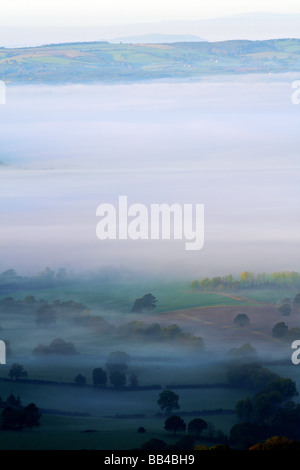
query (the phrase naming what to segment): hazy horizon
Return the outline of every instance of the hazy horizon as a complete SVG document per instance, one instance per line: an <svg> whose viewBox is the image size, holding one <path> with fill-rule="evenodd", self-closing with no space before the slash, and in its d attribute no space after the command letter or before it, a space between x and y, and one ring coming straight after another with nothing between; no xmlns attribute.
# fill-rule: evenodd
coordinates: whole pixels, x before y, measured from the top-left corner
<svg viewBox="0 0 300 470"><path fill-rule="evenodd" d="M32 17L24 13L19 20L14 11L14 20L10 19L9 10L7 16L3 15L0 33L0 46L5 47L26 47L65 42L113 41L124 41L128 37L160 34L185 36L194 35L211 42L236 39L261 40L284 38L300 38L300 9L297 4L297 9L293 12L287 10L281 11L266 11L262 9L252 9L233 14L228 9L221 14L222 10L217 9L217 14L210 16L204 16L196 12L194 16L174 18L170 17L163 17L151 18L148 14L144 19L135 20L133 15L126 21L118 21L118 17L112 17L111 23L105 23L101 15L97 21L97 11L94 15L92 23L87 21L84 15L85 10L81 11L80 21L74 22L68 13L69 20L67 24L51 19L51 13L47 16L41 11L37 10L36 15L39 20L32 21ZM55 4L50 11L55 12Z"/></svg>

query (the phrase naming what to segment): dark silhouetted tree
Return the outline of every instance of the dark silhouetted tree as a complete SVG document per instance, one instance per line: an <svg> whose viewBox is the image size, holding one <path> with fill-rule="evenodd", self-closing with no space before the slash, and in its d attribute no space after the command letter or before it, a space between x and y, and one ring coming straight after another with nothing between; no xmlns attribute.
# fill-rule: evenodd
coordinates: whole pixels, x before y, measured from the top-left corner
<svg viewBox="0 0 300 470"><path fill-rule="evenodd" d="M179 409L180 407L178 402L179 398L179 396L174 392L170 390L165 390L159 394L159 397L157 402L163 412L164 409L169 414L174 410Z"/></svg>
<svg viewBox="0 0 300 470"><path fill-rule="evenodd" d="M300 302L300 293L298 293L293 300L294 305L295 304L298 304L299 306Z"/></svg>
<svg viewBox="0 0 300 470"><path fill-rule="evenodd" d="M109 354L106 364L106 366L110 373L114 372L115 371L125 372L128 368L128 364L130 363L130 356L126 353L122 351L116 351Z"/></svg>
<svg viewBox="0 0 300 470"><path fill-rule="evenodd" d="M48 346L40 345L38 345L35 349L34 347L33 354L36 355L49 355L53 354L62 355L74 355L79 354L74 345L72 342L68 342L60 338L54 338Z"/></svg>
<svg viewBox="0 0 300 470"><path fill-rule="evenodd" d="M288 327L284 322L280 322L276 324L275 324L273 328L272 329L272 336L276 338L283 338L286 334L288 331Z"/></svg>
<svg viewBox="0 0 300 470"><path fill-rule="evenodd" d="M252 445L253 445L263 437L263 432L262 428L258 424L249 422L245 422L243 423L235 424L230 431L230 441L235 445L248 449Z"/></svg>
<svg viewBox="0 0 300 470"><path fill-rule="evenodd" d="M278 309L280 313L284 316L289 316L291 312L291 308L289 304L284 304L280 306L279 309Z"/></svg>
<svg viewBox="0 0 300 470"><path fill-rule="evenodd" d="M197 436L198 438L202 432L208 427L208 423L204 420L200 418L195 418L197 419L193 419L188 425L188 432Z"/></svg>
<svg viewBox="0 0 300 470"><path fill-rule="evenodd" d="M86 383L86 377L82 376L84 375L79 374L75 377L74 382L78 385L85 385Z"/></svg>
<svg viewBox="0 0 300 470"><path fill-rule="evenodd" d="M253 346L248 342L238 348L234 348L230 349L228 353L232 358L238 360L243 359L249 359L253 360L257 355L257 352Z"/></svg>
<svg viewBox="0 0 300 470"><path fill-rule="evenodd" d="M119 389L121 389L125 387L126 383L126 374L118 370L114 370L110 375L110 381L114 388Z"/></svg>
<svg viewBox="0 0 300 470"><path fill-rule="evenodd" d="M20 408L21 406L21 400L19 396L16 397L12 394L11 394L7 397L6 401L7 405L12 407L15 408Z"/></svg>
<svg viewBox="0 0 300 470"><path fill-rule="evenodd" d="M38 408L34 403L30 403L30 404L26 406L23 410L23 417L24 425L29 428L38 427L40 426L40 419L42 415L41 414Z"/></svg>
<svg viewBox="0 0 300 470"><path fill-rule="evenodd" d="M238 418L242 421L246 422L251 420L252 419L253 411L253 407L252 400L248 397L244 399L242 399L237 402L235 407Z"/></svg>
<svg viewBox="0 0 300 470"><path fill-rule="evenodd" d="M249 317L245 314L238 314L234 319L234 324L240 327L245 327L249 325L250 323Z"/></svg>
<svg viewBox="0 0 300 470"><path fill-rule="evenodd" d="M9 373L9 377L14 379L17 380L21 378L26 378L28 374L27 373L24 369L23 365L22 365L15 363L11 366Z"/></svg>
<svg viewBox="0 0 300 470"><path fill-rule="evenodd" d="M133 388L137 388L138 386L138 376L135 374L131 374L129 377L129 385Z"/></svg>
<svg viewBox="0 0 300 470"><path fill-rule="evenodd" d="M177 432L185 432L186 428L186 425L183 419L180 417L176 415L171 415L173 416L169 416L165 421L164 429L166 429L168 431L173 432L174 436L175 436Z"/></svg>
<svg viewBox="0 0 300 470"><path fill-rule="evenodd" d="M151 294L150 293L145 295L141 298L136 299L132 308L132 312L140 313L144 310L149 310L147 311L153 310L156 306L157 299Z"/></svg>
<svg viewBox="0 0 300 470"><path fill-rule="evenodd" d="M92 376L93 384L95 387L100 386L105 387L107 382L107 373L101 368L95 368L93 371Z"/></svg>

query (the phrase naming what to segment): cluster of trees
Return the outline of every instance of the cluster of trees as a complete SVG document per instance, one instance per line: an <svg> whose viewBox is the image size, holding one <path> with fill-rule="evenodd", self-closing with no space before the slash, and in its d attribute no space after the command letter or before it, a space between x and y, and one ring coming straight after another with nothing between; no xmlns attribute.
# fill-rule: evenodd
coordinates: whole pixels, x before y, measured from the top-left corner
<svg viewBox="0 0 300 470"><path fill-rule="evenodd" d="M45 269L39 272L35 276L29 277L25 277L21 276L13 269L9 269L0 274L0 284L7 286L14 287L22 286L27 287L38 284L46 287L48 286L52 286L68 279L70 275L65 268L60 268L55 272L47 266Z"/></svg>
<svg viewBox="0 0 300 470"><path fill-rule="evenodd" d="M121 325L117 329L116 334L122 337L133 338L152 341L167 342L175 342L184 346L194 347L202 349L204 346L204 342L202 338L193 335L189 333L184 333L178 325L174 324L167 326L162 326L157 323L148 324L140 321L134 321Z"/></svg>
<svg viewBox="0 0 300 470"><path fill-rule="evenodd" d="M182 450L205 451L229 451L233 449L227 444L218 444L209 447L203 444L199 445L194 445L195 443L193 436L185 436L176 443L169 445L161 439L153 438L143 444L141 448L144 450ZM262 450L273 451L300 451L300 442L295 440L280 436L272 436L263 442L252 445L247 450L254 451Z"/></svg>
<svg viewBox="0 0 300 470"><path fill-rule="evenodd" d="M230 386L234 388L240 388L252 390L259 390L266 386L271 382L279 379L281 377L279 375L273 372L257 363L250 363L246 364L236 364L232 365L228 368L227 375L227 379Z"/></svg>
<svg viewBox="0 0 300 470"><path fill-rule="evenodd" d="M248 342L238 348L231 348L228 352L228 354L232 360L233 359L240 361L241 360L252 360L257 356L257 352L253 346Z"/></svg>
<svg viewBox="0 0 300 470"><path fill-rule="evenodd" d="M292 310L292 306L296 307L299 306L300 306L300 293L298 293L294 298L292 301L290 298L285 298L281 300L280 305L278 309L280 313L284 316L289 316Z"/></svg>
<svg viewBox="0 0 300 470"><path fill-rule="evenodd" d="M64 340L59 338L55 338L48 346L41 345L41 344L34 348L33 350L33 354L36 355L51 355L55 354L62 355L72 355L79 354L74 345L72 342L67 342Z"/></svg>
<svg viewBox="0 0 300 470"><path fill-rule="evenodd" d="M287 325L283 322L277 322L272 329L272 335L274 338L281 339L288 342L292 342L295 340L300 339L300 328L298 327L294 327L289 329Z"/></svg>
<svg viewBox="0 0 300 470"><path fill-rule="evenodd" d="M288 401L288 402L274 410L265 421L260 423L253 421L245 421L237 424L232 427L230 433L230 442L235 445L246 449L260 441L276 436L284 436L289 439L300 440L300 405L296 404L292 401Z"/></svg>
<svg viewBox="0 0 300 470"><path fill-rule="evenodd" d="M224 276L218 276L211 278L205 278L200 281L196 280L191 283L191 290L208 290L219 291L233 291L246 288L260 288L284 286L296 287L300 286L300 273L287 271L270 273L261 273L256 275L253 272L245 271L240 274L239 278L234 278L231 274ZM299 304L300 302L300 294L299 296Z"/></svg>
<svg viewBox="0 0 300 470"><path fill-rule="evenodd" d="M24 407L22 405L20 397L15 397L12 393L4 402L0 397L0 406L4 409L1 415L1 425L2 429L7 430L20 430L25 427L29 428L38 427L40 424L41 413L34 403L31 403Z"/></svg>
<svg viewBox="0 0 300 470"><path fill-rule="evenodd" d="M49 302L43 299L38 300L32 295L28 295L22 300L16 300L12 297L6 297L0 301L0 312L21 314L28 315L35 315L36 324L42 327L46 327L52 324L55 324L58 316L77 317L83 315L88 315L90 311L86 305L72 300L66 301L54 300L53 302Z"/></svg>
<svg viewBox="0 0 300 470"><path fill-rule="evenodd" d="M90 311L86 305L72 300L66 301L55 300L51 303L46 302L48 301L41 300L37 302L33 296L28 296L24 299L24 303L31 306L32 310L35 311L37 325L40 326L46 327L52 324L55 324L58 316L70 317L75 318L81 315L89 314ZM30 301L27 301L29 297Z"/></svg>
<svg viewBox="0 0 300 470"><path fill-rule="evenodd" d="M17 409L10 406L5 408L1 415L2 419L2 429L19 430L23 429L25 427L29 428L38 427L40 424L41 413L34 403L31 403L22 409Z"/></svg>
<svg viewBox="0 0 300 470"><path fill-rule="evenodd" d="M116 334L116 327L105 320L101 317L97 315L92 315L86 312L81 315L72 319L79 327L89 328L98 333L107 335L107 334L111 335Z"/></svg>
<svg viewBox="0 0 300 470"><path fill-rule="evenodd" d="M109 378L110 383L114 388L119 390L124 388L128 382L129 387L136 388L138 385L138 376L133 373L127 375L127 373L130 361L130 356L126 353L122 351L115 351L110 354L105 365L105 368L99 367L94 368L92 372L92 380L94 387L104 388L107 384ZM80 374L75 377L74 382L79 385L85 385L87 381L86 377Z"/></svg>
<svg viewBox="0 0 300 470"><path fill-rule="evenodd" d="M251 388L257 388L258 384L262 385L259 390L253 397L248 397L237 402L236 407L236 412L238 417L241 422L232 427L230 433L230 442L234 445L244 448L248 448L259 441L276 436L285 436L290 439L300 439L300 405L294 403L291 399L298 394L295 382L289 378L283 378L259 366L254 365L245 365L246 371L242 374L242 366L236 368L237 372L236 380L241 386ZM255 450L259 450L263 448L260 444ZM234 375L231 371L231 378Z"/></svg>
<svg viewBox="0 0 300 470"><path fill-rule="evenodd" d="M280 378L271 382L266 386L252 398L248 397L237 402L236 407L237 416L242 421L252 422L262 424L271 419L279 408L280 405L289 399L298 394L296 388L295 382L288 378Z"/></svg>
<svg viewBox="0 0 300 470"><path fill-rule="evenodd" d="M202 432L208 428L208 423L204 420L200 418L196 418L191 421L187 426L183 419L176 415L171 415L165 420L164 429L168 431L173 432L174 436L175 436L177 432L185 432L187 427L189 433L199 438Z"/></svg>
<svg viewBox="0 0 300 470"><path fill-rule="evenodd" d="M183 434L188 430L188 435L182 436L176 443L168 445L165 441L155 438L150 439L143 444L141 448L143 450L223 450L229 450L229 446L227 444L227 438L221 430L215 430L213 425L200 418L192 419L187 425L185 422L179 415L171 415L164 421L164 429L172 433L174 437L179 433ZM220 444L210 447L195 445L197 439L204 437L205 432L205 438L214 442L219 442ZM145 432L145 428L139 428L137 432Z"/></svg>

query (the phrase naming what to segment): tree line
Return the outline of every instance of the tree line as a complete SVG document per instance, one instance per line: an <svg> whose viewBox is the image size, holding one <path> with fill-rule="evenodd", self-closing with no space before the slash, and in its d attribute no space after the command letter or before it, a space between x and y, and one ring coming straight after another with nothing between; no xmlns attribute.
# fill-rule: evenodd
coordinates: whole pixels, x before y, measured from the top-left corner
<svg viewBox="0 0 300 470"><path fill-rule="evenodd" d="M287 271L268 273L262 273L256 274L249 271L243 271L238 278L230 274L223 276L218 276L210 278L206 277L200 280L194 280L190 286L193 291L209 290L216 291L234 291L238 289L261 288L284 286L295 287L300 287L300 273Z"/></svg>

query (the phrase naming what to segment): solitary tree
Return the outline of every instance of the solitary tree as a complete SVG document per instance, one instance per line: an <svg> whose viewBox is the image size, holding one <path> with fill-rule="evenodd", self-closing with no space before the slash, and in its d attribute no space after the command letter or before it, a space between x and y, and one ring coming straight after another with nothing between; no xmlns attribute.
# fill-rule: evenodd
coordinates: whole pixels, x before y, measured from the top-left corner
<svg viewBox="0 0 300 470"><path fill-rule="evenodd" d="M286 334L288 331L288 327L284 322L280 322L276 324L275 324L273 328L272 329L272 336L276 338L283 338Z"/></svg>
<svg viewBox="0 0 300 470"><path fill-rule="evenodd" d="M117 389L121 389L125 387L126 383L126 374L118 370L115 371L113 371L110 375L110 381L113 386Z"/></svg>
<svg viewBox="0 0 300 470"><path fill-rule="evenodd" d="M31 403L25 407L23 411L23 415L24 425L29 428L38 427L40 426L40 422L41 414L37 406L33 403Z"/></svg>
<svg viewBox="0 0 300 470"><path fill-rule="evenodd" d="M15 363L11 366L9 373L9 377L14 379L17 380L23 377L26 378L28 374L27 373L22 365Z"/></svg>
<svg viewBox="0 0 300 470"><path fill-rule="evenodd" d="M166 419L164 427L167 431L169 431L173 432L174 436L175 436L177 432L185 432L186 428L186 425L183 419L176 415L172 415Z"/></svg>
<svg viewBox="0 0 300 470"><path fill-rule="evenodd" d="M106 366L110 373L114 372L115 371L125 372L127 369L130 362L130 356L126 353L122 351L116 351L109 354L106 364Z"/></svg>
<svg viewBox="0 0 300 470"><path fill-rule="evenodd" d="M153 310L156 306L157 299L150 293L145 295L141 298L136 299L132 308L132 312L140 313L144 310Z"/></svg>
<svg viewBox="0 0 300 470"><path fill-rule="evenodd" d="M84 375L79 374L75 377L74 382L78 385L85 385L86 383L86 377L82 376Z"/></svg>
<svg viewBox="0 0 300 470"><path fill-rule="evenodd" d="M293 300L293 303L296 304L300 304L300 293L298 293Z"/></svg>
<svg viewBox="0 0 300 470"><path fill-rule="evenodd" d="M285 303L286 304L281 305L278 310L280 311L280 313L284 316L289 316L291 312L291 308L289 304Z"/></svg>
<svg viewBox="0 0 300 470"><path fill-rule="evenodd" d="M204 420L200 418L195 418L197 419L193 419L188 425L188 429L189 433L194 434L198 437L208 426L208 423Z"/></svg>
<svg viewBox="0 0 300 470"><path fill-rule="evenodd" d="M129 377L129 383L132 388L137 388L138 384L138 376L135 374L131 374Z"/></svg>
<svg viewBox="0 0 300 470"><path fill-rule="evenodd" d="M95 387L100 386L104 387L106 385L107 381L107 373L101 368L95 368L92 374L93 384Z"/></svg>
<svg viewBox="0 0 300 470"><path fill-rule="evenodd" d="M240 327L244 327L249 325L250 321L248 316L245 314L239 314L235 317L234 322L234 324Z"/></svg>
<svg viewBox="0 0 300 470"><path fill-rule="evenodd" d="M190 286L192 290L194 290L195 291L200 289L200 282L196 280L192 282Z"/></svg>
<svg viewBox="0 0 300 470"><path fill-rule="evenodd" d="M159 398L157 402L160 407L162 411L166 409L167 414L170 414L173 410L181 408L180 407L178 402L179 398L177 394L170 390L165 390L159 394Z"/></svg>

